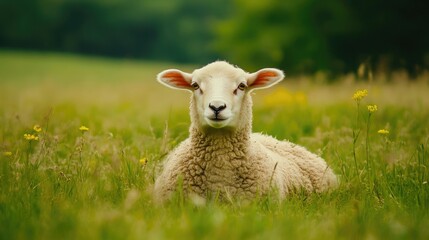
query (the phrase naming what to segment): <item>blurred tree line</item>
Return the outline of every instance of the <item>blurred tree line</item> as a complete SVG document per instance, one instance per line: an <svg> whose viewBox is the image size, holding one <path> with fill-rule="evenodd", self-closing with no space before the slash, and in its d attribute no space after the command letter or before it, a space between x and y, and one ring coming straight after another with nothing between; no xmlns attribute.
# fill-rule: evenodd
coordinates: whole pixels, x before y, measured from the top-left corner
<svg viewBox="0 0 429 240"><path fill-rule="evenodd" d="M429 67L429 32L426 25L429 21L428 2L423 0L327 0L323 1L311 0L204 0L11 0L0 0L0 48L13 48L73 52L121 57L187 62L203 64L218 59L226 59L249 70L254 70L263 66L279 67L293 73L310 72L321 70L337 73L354 71L360 63L365 62L383 70L403 68L415 73Z"/></svg>
<svg viewBox="0 0 429 240"><path fill-rule="evenodd" d="M212 26L217 19L227 17L228 12L224 7L228 0L208 0L204 1L194 0L0 0L0 47L45 50L55 50L122 57L189 62L203 62L216 55L211 44L214 34Z"/></svg>

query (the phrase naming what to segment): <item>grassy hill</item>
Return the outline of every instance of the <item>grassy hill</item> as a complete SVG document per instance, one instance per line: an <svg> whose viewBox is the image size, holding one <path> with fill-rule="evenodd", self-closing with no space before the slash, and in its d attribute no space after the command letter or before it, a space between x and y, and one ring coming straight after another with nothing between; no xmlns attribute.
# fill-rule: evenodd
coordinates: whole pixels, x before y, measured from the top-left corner
<svg viewBox="0 0 429 240"><path fill-rule="evenodd" d="M429 233L429 126L429 87L427 75L410 82L404 74L378 75L371 81L359 81L352 75L344 76L335 84L325 84L321 76L291 78L272 89L257 92L255 96L254 129L301 144L325 158L342 180L339 188L330 193L309 196L294 194L282 203L272 198L256 199L249 203L238 202L224 203L212 200L204 203L188 201L179 197L165 206L159 206L151 199L151 189L161 162L166 153L187 137L189 93L167 89L155 82L155 75L168 67L191 71L195 66L125 60L117 60L49 53L37 53L0 51L0 239L7 239L218 239L283 239L287 238L310 239L368 239L429 239ZM368 89L368 95L357 105L352 97L357 89ZM377 104L378 110L370 115L367 109L367 104ZM377 133L381 129L389 130L388 134Z"/></svg>

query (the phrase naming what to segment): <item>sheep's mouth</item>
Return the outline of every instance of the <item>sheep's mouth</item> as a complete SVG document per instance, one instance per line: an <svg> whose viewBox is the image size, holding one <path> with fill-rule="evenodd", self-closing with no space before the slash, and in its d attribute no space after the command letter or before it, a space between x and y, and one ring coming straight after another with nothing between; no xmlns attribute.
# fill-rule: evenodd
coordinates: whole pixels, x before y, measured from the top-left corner
<svg viewBox="0 0 429 240"><path fill-rule="evenodd" d="M217 117L209 118L207 118L211 121L218 122L221 122L227 120L227 118L222 118L215 116Z"/></svg>
<svg viewBox="0 0 429 240"><path fill-rule="evenodd" d="M218 128L222 128L226 126L227 126L229 118L216 117L212 116L214 117L207 117L206 119L206 123L213 128L220 129Z"/></svg>
<svg viewBox="0 0 429 240"><path fill-rule="evenodd" d="M228 125L231 119L231 117L225 114L212 114L214 113L204 116L205 125L206 124L214 128L222 128Z"/></svg>

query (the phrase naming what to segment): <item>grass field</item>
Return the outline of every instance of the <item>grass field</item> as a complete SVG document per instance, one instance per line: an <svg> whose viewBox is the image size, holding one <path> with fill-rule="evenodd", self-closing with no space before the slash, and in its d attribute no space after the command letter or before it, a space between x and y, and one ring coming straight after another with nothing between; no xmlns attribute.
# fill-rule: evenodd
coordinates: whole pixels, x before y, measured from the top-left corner
<svg viewBox="0 0 429 240"><path fill-rule="evenodd" d="M157 72L167 68L179 68L190 72L194 67L174 64L104 59L55 54L0 51L0 239L306 239L429 239L429 76L425 75L411 82L405 74L375 75L373 81L363 81L352 75L344 76L335 84L327 84L321 75L288 79L273 89L261 90L255 94L254 131L259 131L301 144L325 158L342 180L339 188L330 193L309 195L296 194L281 203L272 198L256 199L250 203L209 201L204 203L188 201L179 197L164 206L157 205L151 198L151 189L164 155L188 135L188 93L170 90L155 82ZM358 89L368 89L368 94L358 104L352 97ZM378 110L370 114L367 104L377 104ZM377 133L381 129L389 130L388 134Z"/></svg>

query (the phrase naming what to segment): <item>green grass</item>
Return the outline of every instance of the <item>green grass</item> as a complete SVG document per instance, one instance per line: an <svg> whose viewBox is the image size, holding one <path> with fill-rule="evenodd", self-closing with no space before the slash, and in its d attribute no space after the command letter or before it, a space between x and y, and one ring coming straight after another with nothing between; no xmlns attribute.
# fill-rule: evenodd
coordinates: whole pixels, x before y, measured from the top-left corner
<svg viewBox="0 0 429 240"><path fill-rule="evenodd" d="M297 142L325 158L342 180L339 188L330 193L309 195L296 194L281 203L269 197L246 203L241 202L225 203L209 201L204 204L177 198L165 206L158 206L151 198L151 190L163 156L187 136L189 95L185 92L170 90L156 83L155 76L161 70L174 67L190 71L193 66L178 66L174 64L101 59L66 55L0 51L0 239L249 239L360 239L364 238L387 239L429 239L429 123L428 82L423 80L412 82L393 75L388 83L377 79L370 83L350 80L350 75L332 85L313 83L309 77L286 81L280 86L289 89L291 95L302 91L306 97L305 101L279 99L279 104L266 104L272 90L258 91L255 96L254 130ZM364 88L369 89L369 95L361 102L360 117L356 124L357 106L351 98L355 90ZM367 116L366 104L378 104L379 110L371 115L368 141L366 136ZM42 127L38 141L29 142L22 137L26 133L37 134L32 128L36 123ZM353 155L353 132L360 132L355 145L356 163ZM376 132L386 127L391 133L385 137ZM89 132L78 131L81 124L89 127ZM142 165L139 159L146 159L148 164ZM368 143L369 155L365 154Z"/></svg>

